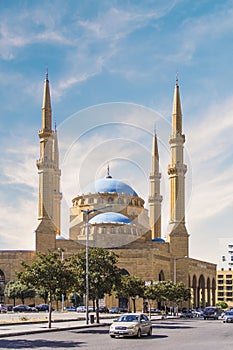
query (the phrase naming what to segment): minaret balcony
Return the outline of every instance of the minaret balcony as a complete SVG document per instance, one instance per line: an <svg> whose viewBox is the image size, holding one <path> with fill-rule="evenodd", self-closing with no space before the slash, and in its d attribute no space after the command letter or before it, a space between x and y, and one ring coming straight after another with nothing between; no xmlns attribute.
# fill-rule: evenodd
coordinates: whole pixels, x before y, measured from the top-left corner
<svg viewBox="0 0 233 350"><path fill-rule="evenodd" d="M177 164L175 165L168 165L168 175L184 175L187 171L187 165L183 164Z"/></svg>
<svg viewBox="0 0 233 350"><path fill-rule="evenodd" d="M52 133L52 130L50 129L41 129L43 130L39 130L38 133L39 137L41 138L45 137L43 138L47 138L51 137Z"/></svg>
<svg viewBox="0 0 233 350"><path fill-rule="evenodd" d="M150 174L149 179L150 180L160 179L161 177L161 172L160 174L157 170L154 174Z"/></svg>
<svg viewBox="0 0 233 350"><path fill-rule="evenodd" d="M175 144L179 145L180 143L182 146L185 141L185 135L177 133L175 135L174 133L170 136L169 143L171 144Z"/></svg>
<svg viewBox="0 0 233 350"><path fill-rule="evenodd" d="M60 170L58 169L57 168L52 161L48 161L43 159L38 159L36 162L36 164L39 170L40 169L46 168L51 169L58 170L57 176L58 175L60 175Z"/></svg>
<svg viewBox="0 0 233 350"><path fill-rule="evenodd" d="M155 195L151 196L149 196L148 200L149 204L153 204L157 202L161 203L163 199L163 197L159 194L156 193Z"/></svg>

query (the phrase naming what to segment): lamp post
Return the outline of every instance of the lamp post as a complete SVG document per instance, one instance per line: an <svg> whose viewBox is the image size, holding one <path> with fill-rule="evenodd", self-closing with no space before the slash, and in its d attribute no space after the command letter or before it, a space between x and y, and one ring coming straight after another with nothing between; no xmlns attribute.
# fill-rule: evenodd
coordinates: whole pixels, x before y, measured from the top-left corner
<svg viewBox="0 0 233 350"><path fill-rule="evenodd" d="M174 284L176 284L176 263L179 259L180 260L187 258L189 256L183 256L185 257L177 258L173 258L174 262Z"/></svg>
<svg viewBox="0 0 233 350"><path fill-rule="evenodd" d="M111 205L106 205L105 207L99 208L82 210L83 213L85 213L85 226L86 244L86 275L85 273L86 281L86 320L86 324L89 324L89 319L88 315L89 309L89 261L88 263L89 255L89 214L93 213L93 212L101 210L107 208L111 207Z"/></svg>
<svg viewBox="0 0 233 350"><path fill-rule="evenodd" d="M58 250L61 254L61 260L63 263L64 259L64 252L62 248L58 248ZM64 312L64 294L62 294L62 310L60 311Z"/></svg>

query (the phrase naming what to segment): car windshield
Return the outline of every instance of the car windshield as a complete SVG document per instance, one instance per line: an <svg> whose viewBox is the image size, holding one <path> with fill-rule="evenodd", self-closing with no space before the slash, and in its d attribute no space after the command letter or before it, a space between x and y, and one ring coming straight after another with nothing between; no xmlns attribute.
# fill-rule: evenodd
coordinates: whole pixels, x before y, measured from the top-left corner
<svg viewBox="0 0 233 350"><path fill-rule="evenodd" d="M225 315L229 315L233 316L233 312L226 312Z"/></svg>
<svg viewBox="0 0 233 350"><path fill-rule="evenodd" d="M136 315L123 315L117 319L117 322L131 322L138 321L138 316Z"/></svg>

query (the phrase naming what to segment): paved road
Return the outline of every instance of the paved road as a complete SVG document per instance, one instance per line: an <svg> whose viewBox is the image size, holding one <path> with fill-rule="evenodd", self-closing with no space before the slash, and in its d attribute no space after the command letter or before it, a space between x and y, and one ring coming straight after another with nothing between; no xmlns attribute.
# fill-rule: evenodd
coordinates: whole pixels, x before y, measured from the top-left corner
<svg viewBox="0 0 233 350"><path fill-rule="evenodd" d="M53 349L63 350L72 349L101 350L105 349L118 350L140 350L144 349L149 350L153 350L157 349L162 350L195 350L199 349L204 350L232 350L233 344L233 324L224 324L222 320L214 321L211 320L207 321L195 319L190 320L174 319L168 319L163 321L159 320L155 320L153 326L153 337L142 337L141 339L129 338L111 339L108 334L108 326L90 327L79 328L56 332L48 332L37 334L30 334L4 338L0 338L0 349L19 349L23 350L30 349L42 350Z"/></svg>

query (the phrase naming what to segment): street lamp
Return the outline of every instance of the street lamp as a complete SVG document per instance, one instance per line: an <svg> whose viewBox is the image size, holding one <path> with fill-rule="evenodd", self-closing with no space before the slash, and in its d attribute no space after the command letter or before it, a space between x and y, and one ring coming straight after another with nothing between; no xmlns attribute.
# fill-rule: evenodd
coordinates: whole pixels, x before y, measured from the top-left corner
<svg viewBox="0 0 233 350"><path fill-rule="evenodd" d="M61 252L61 260L63 263L64 259L64 250L62 248L58 248L58 251ZM60 311L64 312L64 294L62 294L62 310Z"/></svg>
<svg viewBox="0 0 233 350"><path fill-rule="evenodd" d="M86 244L86 276L85 274L86 280L86 324L90 323L89 322L88 311L89 313L89 265L88 261L89 255L89 214L93 213L93 212L101 210L107 208L111 207L111 205L106 205L106 206L99 208L82 210L83 213L85 213L85 226Z"/></svg>
<svg viewBox="0 0 233 350"><path fill-rule="evenodd" d="M176 263L178 260L182 260L183 259L188 258L188 256L183 256L185 257L177 258L173 258L174 262L174 284L176 284Z"/></svg>

